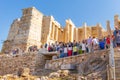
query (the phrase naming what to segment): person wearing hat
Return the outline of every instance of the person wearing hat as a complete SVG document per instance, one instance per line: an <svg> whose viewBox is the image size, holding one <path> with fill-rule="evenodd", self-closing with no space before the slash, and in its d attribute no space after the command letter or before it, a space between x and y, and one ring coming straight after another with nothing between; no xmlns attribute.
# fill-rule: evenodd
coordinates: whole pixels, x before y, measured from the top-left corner
<svg viewBox="0 0 120 80"><path fill-rule="evenodd" d="M116 25L115 28L115 29L113 33L114 37L113 41L114 47L120 47L120 31Z"/></svg>

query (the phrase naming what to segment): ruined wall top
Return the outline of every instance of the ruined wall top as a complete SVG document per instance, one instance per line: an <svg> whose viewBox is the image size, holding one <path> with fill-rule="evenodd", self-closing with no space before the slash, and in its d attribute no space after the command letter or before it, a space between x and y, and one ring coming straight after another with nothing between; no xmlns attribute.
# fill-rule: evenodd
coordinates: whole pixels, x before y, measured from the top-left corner
<svg viewBox="0 0 120 80"><path fill-rule="evenodd" d="M99 23L97 23L96 26L101 27L101 24Z"/></svg>
<svg viewBox="0 0 120 80"><path fill-rule="evenodd" d="M86 22L82 24L84 25L82 26L87 27L87 23Z"/></svg>
<svg viewBox="0 0 120 80"><path fill-rule="evenodd" d="M66 21L66 25L69 24L71 24L74 28L75 26L75 25L72 21L71 19L67 19Z"/></svg>
<svg viewBox="0 0 120 80"><path fill-rule="evenodd" d="M56 19L52 16L44 16L44 18L46 18L50 19L50 22L55 24L57 27L61 28L61 26L59 22L55 20Z"/></svg>
<svg viewBox="0 0 120 80"><path fill-rule="evenodd" d="M23 13L23 16L25 16L32 15L30 16L35 15L43 15L43 13L42 13L34 7L29 7L31 8L26 8L22 9Z"/></svg>
<svg viewBox="0 0 120 80"><path fill-rule="evenodd" d="M113 17L119 18L119 15L117 14Z"/></svg>

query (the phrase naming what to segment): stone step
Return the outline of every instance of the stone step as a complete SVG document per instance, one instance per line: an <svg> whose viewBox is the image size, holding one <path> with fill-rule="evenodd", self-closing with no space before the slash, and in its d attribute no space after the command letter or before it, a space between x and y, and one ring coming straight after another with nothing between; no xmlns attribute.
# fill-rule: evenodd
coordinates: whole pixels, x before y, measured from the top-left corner
<svg viewBox="0 0 120 80"><path fill-rule="evenodd" d="M120 76L116 76L116 80L120 80Z"/></svg>
<svg viewBox="0 0 120 80"><path fill-rule="evenodd" d="M71 72L69 73L76 74L78 73L78 70L74 69L75 70L68 70Z"/></svg>
<svg viewBox="0 0 120 80"><path fill-rule="evenodd" d="M120 65L116 67L115 66L115 70L116 80L120 80ZM114 79L109 79L112 80Z"/></svg>
<svg viewBox="0 0 120 80"><path fill-rule="evenodd" d="M120 72L120 66L115 66L115 70L119 70Z"/></svg>
<svg viewBox="0 0 120 80"><path fill-rule="evenodd" d="M120 60L120 57L114 57L115 60Z"/></svg>
<svg viewBox="0 0 120 80"><path fill-rule="evenodd" d="M119 61L115 61L115 67L119 67L120 65L120 59Z"/></svg>
<svg viewBox="0 0 120 80"><path fill-rule="evenodd" d="M115 63L115 67L119 67L120 65L120 63Z"/></svg>
<svg viewBox="0 0 120 80"><path fill-rule="evenodd" d="M120 53L118 54L119 53L115 54L114 55L115 59L116 57L120 57Z"/></svg>
<svg viewBox="0 0 120 80"><path fill-rule="evenodd" d="M120 79L115 78L117 79L115 80L120 80ZM113 80L115 79L111 79L109 80Z"/></svg>
<svg viewBox="0 0 120 80"><path fill-rule="evenodd" d="M118 60L115 60L115 62L119 62L120 64L120 60L116 59Z"/></svg>
<svg viewBox="0 0 120 80"><path fill-rule="evenodd" d="M116 78L118 79L119 78L120 80L120 71L115 71Z"/></svg>
<svg viewBox="0 0 120 80"><path fill-rule="evenodd" d="M120 57L120 51L119 54L114 54L115 59L116 57Z"/></svg>

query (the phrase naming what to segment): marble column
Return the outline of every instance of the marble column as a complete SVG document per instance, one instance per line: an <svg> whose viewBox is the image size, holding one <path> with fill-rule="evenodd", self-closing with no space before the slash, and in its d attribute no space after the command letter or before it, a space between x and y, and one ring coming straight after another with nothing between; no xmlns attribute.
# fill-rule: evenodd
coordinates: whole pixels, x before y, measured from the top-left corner
<svg viewBox="0 0 120 80"><path fill-rule="evenodd" d="M78 43L78 28L76 28L76 40Z"/></svg>
<svg viewBox="0 0 120 80"><path fill-rule="evenodd" d="M115 15L114 18L114 27L118 27L119 16L117 15Z"/></svg>
<svg viewBox="0 0 120 80"><path fill-rule="evenodd" d="M53 28L51 29L53 29L52 32L53 30L52 34L53 32L52 37L53 41L54 40L55 28L55 24L52 25Z"/></svg>
<svg viewBox="0 0 120 80"><path fill-rule="evenodd" d="M56 41L58 41L59 33L58 32L59 28L57 26L56 28L56 36L55 34L56 38Z"/></svg>
<svg viewBox="0 0 120 80"><path fill-rule="evenodd" d="M50 38L53 39L53 24L52 22L51 31Z"/></svg>
<svg viewBox="0 0 120 80"><path fill-rule="evenodd" d="M87 37L87 29L86 31L87 24L85 22L83 26L85 28L83 29L84 31L83 30L84 34L82 35L84 35L84 39L88 38Z"/></svg>

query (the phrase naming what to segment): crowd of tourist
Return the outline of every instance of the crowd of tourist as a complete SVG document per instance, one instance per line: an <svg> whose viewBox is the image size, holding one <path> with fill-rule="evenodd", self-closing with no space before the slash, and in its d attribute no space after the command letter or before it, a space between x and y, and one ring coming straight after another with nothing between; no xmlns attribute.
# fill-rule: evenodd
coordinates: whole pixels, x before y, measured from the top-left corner
<svg viewBox="0 0 120 80"><path fill-rule="evenodd" d="M21 53L24 53L24 50L21 50L20 48L16 48L11 51L13 56L14 55ZM38 51L38 50L37 46L33 45L35 46L31 46L28 48L28 52L33 52ZM7 53L5 54L10 54L8 53Z"/></svg>
<svg viewBox="0 0 120 80"><path fill-rule="evenodd" d="M75 40L72 42L65 43L63 42L58 42L60 43L56 42L55 44L45 44L45 48L47 48L49 52L56 51L58 51L60 53L59 57L61 58L69 56L76 55L84 53L90 53L95 51L96 50L102 50L110 48L110 43L112 43L114 48L116 47L120 47L120 30L118 30L117 26L116 29L114 31L112 36L109 35L105 37L100 39L100 38L98 39L97 37L93 37L91 36L87 39L82 41L76 42Z"/></svg>
<svg viewBox="0 0 120 80"><path fill-rule="evenodd" d="M38 51L38 49L36 45L32 46L31 45L28 49L28 52L33 52Z"/></svg>

